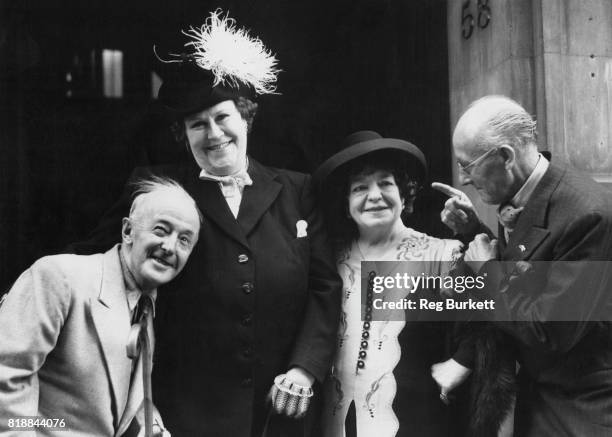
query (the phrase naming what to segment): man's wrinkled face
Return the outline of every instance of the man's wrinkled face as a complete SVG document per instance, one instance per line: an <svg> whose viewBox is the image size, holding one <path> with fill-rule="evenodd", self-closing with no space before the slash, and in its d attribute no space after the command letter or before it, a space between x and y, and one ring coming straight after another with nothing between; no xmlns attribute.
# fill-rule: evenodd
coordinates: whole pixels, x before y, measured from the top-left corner
<svg viewBox="0 0 612 437"><path fill-rule="evenodd" d="M123 243L126 247L127 256L126 261L129 270L142 290L151 290L174 279L184 267L198 239L200 225L199 216L192 201L188 197L177 194L171 191L158 191L143 195L139 205L130 218L125 218L123 224Z"/></svg>
<svg viewBox="0 0 612 437"><path fill-rule="evenodd" d="M456 159L459 166L459 180L462 185L472 185L476 190L484 203L491 204L499 204L509 200L512 196L513 176L507 169L501 146L483 150L474 140L473 135L469 135L461 131L459 126L453 136L453 145Z"/></svg>

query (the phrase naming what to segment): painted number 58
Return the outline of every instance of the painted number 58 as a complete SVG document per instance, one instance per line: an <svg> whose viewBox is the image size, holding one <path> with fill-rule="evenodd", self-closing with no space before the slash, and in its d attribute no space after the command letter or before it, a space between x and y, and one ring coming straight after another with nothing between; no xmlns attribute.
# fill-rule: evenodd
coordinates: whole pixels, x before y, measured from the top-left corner
<svg viewBox="0 0 612 437"><path fill-rule="evenodd" d="M486 28L490 22L491 18L491 9L489 5L489 0L477 0L477 18L475 21L474 16L471 12L471 0L467 0L462 3L461 22L462 35L464 39L469 39L472 35L474 30L475 24L481 29Z"/></svg>

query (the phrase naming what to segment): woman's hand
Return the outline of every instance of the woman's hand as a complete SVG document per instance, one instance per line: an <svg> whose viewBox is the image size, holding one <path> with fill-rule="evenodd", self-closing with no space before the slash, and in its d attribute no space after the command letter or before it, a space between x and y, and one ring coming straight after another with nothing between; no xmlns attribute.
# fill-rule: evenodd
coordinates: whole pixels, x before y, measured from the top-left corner
<svg viewBox="0 0 612 437"><path fill-rule="evenodd" d="M474 240L470 243L465 255L464 260L473 271L477 273L485 262L489 260L496 259L498 255L498 245L497 247L498 240L495 239L491 240L487 234L482 233L475 236Z"/></svg>
<svg viewBox="0 0 612 437"><path fill-rule="evenodd" d="M278 375L275 379L274 383L269 393L269 399L272 409L278 414L297 419L304 417L308 409L310 403L310 399L313 395L312 386L314 382L314 376L302 368L294 367L285 374Z"/></svg>
<svg viewBox="0 0 612 437"><path fill-rule="evenodd" d="M315 379L313 375L308 372L300 367L293 367L286 373L286 377L291 381L301 386L311 387L313 384Z"/></svg>
<svg viewBox="0 0 612 437"><path fill-rule="evenodd" d="M434 364L431 368L432 377L436 382L440 388L440 398L445 404L449 403L448 393L465 381L472 371L472 370L458 363L452 358L444 362Z"/></svg>

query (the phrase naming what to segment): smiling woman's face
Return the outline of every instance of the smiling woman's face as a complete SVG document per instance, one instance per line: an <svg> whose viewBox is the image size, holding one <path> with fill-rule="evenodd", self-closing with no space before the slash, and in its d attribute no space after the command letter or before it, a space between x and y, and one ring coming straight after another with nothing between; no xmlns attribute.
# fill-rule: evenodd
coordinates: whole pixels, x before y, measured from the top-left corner
<svg viewBox="0 0 612 437"><path fill-rule="evenodd" d="M403 206L403 200L393 174L384 170L376 170L376 171L364 173L353 176L350 180L348 198L348 204L349 214L356 224L360 233L375 228L382 229L386 228L390 230L401 217Z"/></svg>
<svg viewBox="0 0 612 437"><path fill-rule="evenodd" d="M229 175L238 171L245 165L247 148L247 123L242 117L232 100L227 100L197 113L187 116L184 121L187 138L193 155L199 167L214 175L221 176Z"/></svg>

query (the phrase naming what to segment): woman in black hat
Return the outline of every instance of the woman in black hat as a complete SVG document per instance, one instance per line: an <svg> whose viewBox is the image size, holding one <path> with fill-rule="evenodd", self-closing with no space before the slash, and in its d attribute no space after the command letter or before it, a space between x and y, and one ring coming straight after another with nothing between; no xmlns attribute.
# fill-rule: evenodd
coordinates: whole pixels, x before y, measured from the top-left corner
<svg viewBox="0 0 612 437"><path fill-rule="evenodd" d="M153 378L155 401L172 436L302 436L308 422L309 404L321 394L315 382L323 379L331 363L340 304L340 283L319 217L316 213L309 176L299 173L266 167L248 156L248 135L257 106L252 100L258 94L275 92L276 61L258 39L253 39L217 10L201 28L189 30L191 53L172 58L159 93L159 102L173 119L174 134L191 150L193 161L187 164L144 169L148 173L165 174L179 181L194 198L204 215L199 242L181 276L169 288L159 291L156 318L156 358ZM116 207L114 217L122 212Z"/></svg>
<svg viewBox="0 0 612 437"><path fill-rule="evenodd" d="M375 303L380 291L374 288L376 277L392 277L406 267L410 275L447 276L457 272L462 266L461 242L435 238L405 226L401 218L412 213L418 186L424 181L426 166L424 155L417 147L403 140L384 138L372 130L351 134L345 141L346 147L326 161L315 173L314 178L321 190L330 236L335 243L338 271L343 281L342 314L338 333L336 357L325 391L322 426L324 437L363 436L389 437L394 436L438 437L463 435L450 404L451 392L469 376L474 359L470 340L459 341L458 325L450 322L432 321L426 312L382 309ZM409 294L410 289L395 288L385 291L385 300L399 302ZM440 289L439 296L451 296L455 292L451 289ZM377 261L418 261L414 263L390 264ZM367 285L367 292L362 296L362 283Z"/></svg>

